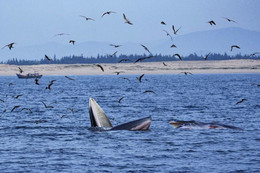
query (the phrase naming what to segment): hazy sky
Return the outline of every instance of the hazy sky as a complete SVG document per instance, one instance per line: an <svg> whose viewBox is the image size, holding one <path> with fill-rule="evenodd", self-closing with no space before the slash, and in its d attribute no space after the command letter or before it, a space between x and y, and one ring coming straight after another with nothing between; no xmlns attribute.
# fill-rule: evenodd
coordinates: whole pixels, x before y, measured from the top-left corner
<svg viewBox="0 0 260 173"><path fill-rule="evenodd" d="M11 42L16 42L17 46L39 44L50 42L67 43L67 40L73 39L79 42L92 41L107 41L116 43L129 42L141 42L161 39L166 36L162 29L172 32L171 27L172 23L178 27L182 27L179 34L184 34L204 30L208 30L229 27L240 27L246 29L260 31L260 11L259 13L260 4L260 0L97 0L93 1L85 0L0 0L0 20L1 24L0 31L0 45L1 47ZM124 12L127 17L134 25L125 24L122 15ZM100 17L104 12L110 10L118 13ZM83 15L94 19L97 21L87 21L79 15ZM211 26L206 22L210 20L214 20L218 26ZM239 23L230 23L222 18L227 17ZM68 33L68 36L54 37L57 33ZM167 26L160 25L160 21L165 21Z"/></svg>

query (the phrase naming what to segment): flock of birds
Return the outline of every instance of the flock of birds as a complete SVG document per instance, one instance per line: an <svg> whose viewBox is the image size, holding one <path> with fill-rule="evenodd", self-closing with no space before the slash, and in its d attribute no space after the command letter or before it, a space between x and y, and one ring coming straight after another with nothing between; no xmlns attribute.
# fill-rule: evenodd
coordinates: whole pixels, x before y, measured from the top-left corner
<svg viewBox="0 0 260 173"><path fill-rule="evenodd" d="M154 58L154 57L148 47L142 44L139 45L150 55L148 56L139 58L135 61L133 63L144 61L144 60ZM177 28L173 25L171 26L173 35L178 35L176 34L180 31L181 27ZM126 24L130 25L134 25L126 16L123 12L123 18ZM17 43L13 42L6 45L1 49L3 49L7 47L11 50L15 47L13 45ZM108 12L104 12L101 16L102 18L107 15L113 14L117 13L113 11L106 11ZM47 90L51 90L51 86L53 85L56 80L52 80L45 89ZM92 18L81 15L79 16L83 18L87 21L96 21ZM173 37L172 36L168 31L164 30L161 30L166 33L166 36L170 38L172 42L173 41ZM49 105L42 101L43 106L47 109L51 109L55 107ZM230 50L231 52L235 48L240 50L240 46L236 45L231 45ZM142 83L142 78L143 78L145 74L143 74L138 77L136 77L139 83ZM100 70L104 72L105 70L103 66L99 64L95 64L96 67L100 68ZM12 112L20 108L20 105L15 105L11 110L10 112ZM177 53L172 56L178 58L179 60L183 60L180 54ZM122 59L117 63L126 62L130 62L133 60L127 59ZM70 35L66 33L60 33L55 35L54 36L54 37L59 36ZM123 45L113 44L108 45L111 46L115 48L118 48ZM216 25L216 21L211 20L207 22L211 25ZM237 23L237 22L231 19L225 17L224 19L228 21L228 22L232 22ZM151 93L156 94L153 90L147 90L142 93ZM26 110L32 113L32 110L29 108L23 108L19 111L22 111ZM46 122L46 120L38 120L34 122L37 124L42 122ZM211 53L209 52L206 56L205 54L204 60L208 59ZM51 61L52 59L47 55L44 56L46 60ZM23 96L21 93L20 95L14 96L12 97L15 99L19 99L19 97ZM76 41L74 40L69 40L69 43L75 45ZM118 52L119 51L116 51L112 54L108 56L111 57L115 56ZM74 81L76 80L68 76L65 76L68 80ZM36 77L35 82L36 85L40 85L38 77L37 79ZM74 109L72 108L68 108L69 111L73 114L74 114ZM177 48L176 44L172 44L169 48ZM243 99L239 101L235 104L239 104L247 100ZM251 56L255 56L256 54L260 54L260 52L255 52L250 55ZM193 73L187 72L180 72L186 75L190 74L191 75ZM120 104L125 97L121 97L118 101ZM160 25L168 25L163 21L161 21ZM20 73L24 72L22 68L18 67ZM0 102L6 102L6 100L4 99L0 99ZM60 116L60 118L67 116L67 114L63 114L65 115ZM123 72L114 72L118 75ZM8 110L6 109L1 113L3 114ZM14 85L13 83L9 83L8 86ZM167 65L164 61L163 64L164 66L168 66ZM122 78L130 81L127 77Z"/></svg>

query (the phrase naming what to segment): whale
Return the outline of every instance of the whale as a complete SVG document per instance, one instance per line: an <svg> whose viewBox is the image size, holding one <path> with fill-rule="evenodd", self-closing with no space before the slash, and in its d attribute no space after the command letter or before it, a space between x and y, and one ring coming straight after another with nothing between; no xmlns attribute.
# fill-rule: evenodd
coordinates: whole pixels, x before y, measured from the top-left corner
<svg viewBox="0 0 260 173"><path fill-rule="evenodd" d="M243 129L233 126L227 125L216 123L207 123L195 121L172 121L168 123L170 124L176 128L185 129L228 129L241 130Z"/></svg>
<svg viewBox="0 0 260 173"><path fill-rule="evenodd" d="M99 105L93 98L89 98L89 115L91 124L91 128L93 128L101 130L121 130L140 131L144 131L148 130L151 124L152 120L151 116L146 117L132 121L118 125L114 127L108 117L104 111Z"/></svg>

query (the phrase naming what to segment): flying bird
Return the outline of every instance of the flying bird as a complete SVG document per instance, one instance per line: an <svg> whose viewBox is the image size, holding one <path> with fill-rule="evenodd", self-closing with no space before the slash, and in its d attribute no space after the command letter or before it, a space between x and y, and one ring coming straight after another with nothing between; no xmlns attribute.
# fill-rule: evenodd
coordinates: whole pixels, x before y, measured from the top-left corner
<svg viewBox="0 0 260 173"><path fill-rule="evenodd" d="M122 71L117 71L113 73L117 73L115 74L118 75L121 73L125 73Z"/></svg>
<svg viewBox="0 0 260 173"><path fill-rule="evenodd" d="M137 59L134 63L145 60L145 59L149 59L155 56L147 56L149 57L144 57Z"/></svg>
<svg viewBox="0 0 260 173"><path fill-rule="evenodd" d="M240 47L236 45L232 45L231 48L231 52L233 49L234 48L240 49Z"/></svg>
<svg viewBox="0 0 260 173"><path fill-rule="evenodd" d="M16 105L18 106L14 106L11 111L12 112L16 109L20 107L21 106Z"/></svg>
<svg viewBox="0 0 260 173"><path fill-rule="evenodd" d="M45 53L45 57L49 62L51 60Z"/></svg>
<svg viewBox="0 0 260 173"><path fill-rule="evenodd" d="M19 94L19 95L12 97L16 99L17 99L23 95L24 94Z"/></svg>
<svg viewBox="0 0 260 173"><path fill-rule="evenodd" d="M109 45L112 46L116 48L120 47L121 46L123 45L119 45L111 44Z"/></svg>
<svg viewBox="0 0 260 173"><path fill-rule="evenodd" d="M207 22L208 23L211 25L216 25L216 23L212 20Z"/></svg>
<svg viewBox="0 0 260 173"><path fill-rule="evenodd" d="M73 115L74 113L74 109L72 108L68 108L68 111L69 109L72 113Z"/></svg>
<svg viewBox="0 0 260 173"><path fill-rule="evenodd" d="M175 29L174 25L172 25L172 28L175 35L177 35L177 33L181 28L181 27L176 30Z"/></svg>
<svg viewBox="0 0 260 173"><path fill-rule="evenodd" d="M162 26L163 25L165 25L167 24L163 21L161 21Z"/></svg>
<svg viewBox="0 0 260 173"><path fill-rule="evenodd" d="M69 43L72 43L74 45L76 41L74 40L70 40Z"/></svg>
<svg viewBox="0 0 260 173"><path fill-rule="evenodd" d="M243 98L242 100L237 102L236 105L241 103L247 100Z"/></svg>
<svg viewBox="0 0 260 173"><path fill-rule="evenodd" d="M166 30L162 30L166 33L167 37L168 35L171 39L172 42L172 37Z"/></svg>
<svg viewBox="0 0 260 173"><path fill-rule="evenodd" d="M52 106L48 106L42 101L43 104L45 108L55 108Z"/></svg>
<svg viewBox="0 0 260 173"><path fill-rule="evenodd" d="M163 64L164 66L168 66L167 65L164 61Z"/></svg>
<svg viewBox="0 0 260 173"><path fill-rule="evenodd" d="M190 74L191 75L193 74L189 72L180 72L183 73L186 75Z"/></svg>
<svg viewBox="0 0 260 173"><path fill-rule="evenodd" d="M20 112L24 110L28 110L31 114L32 112L33 111L29 108L22 108Z"/></svg>
<svg viewBox="0 0 260 173"><path fill-rule="evenodd" d="M98 66L104 73L104 69L100 64L96 64L97 68Z"/></svg>
<svg viewBox="0 0 260 173"><path fill-rule="evenodd" d="M106 15L110 15L112 13L117 13L112 11L108 11L104 13L103 13L101 17L104 17Z"/></svg>
<svg viewBox="0 0 260 173"><path fill-rule="evenodd" d="M44 123L48 121L46 120L38 120L34 121L35 124Z"/></svg>
<svg viewBox="0 0 260 173"><path fill-rule="evenodd" d="M115 56L118 51L116 51L112 54L108 56L111 57Z"/></svg>
<svg viewBox="0 0 260 173"><path fill-rule="evenodd" d="M60 33L55 35L54 36L54 37L59 36L69 35L71 34L64 33Z"/></svg>
<svg viewBox="0 0 260 173"><path fill-rule="evenodd" d="M155 92L151 90L147 90L142 93L151 93L155 94Z"/></svg>
<svg viewBox="0 0 260 173"><path fill-rule="evenodd" d="M19 66L18 68L20 73L23 73L24 72Z"/></svg>
<svg viewBox="0 0 260 173"><path fill-rule="evenodd" d="M56 80L52 80L49 84L45 89L50 89L48 90L52 89L50 88L53 84L54 81L56 81Z"/></svg>
<svg viewBox="0 0 260 173"><path fill-rule="evenodd" d="M122 103L121 102L124 98L125 97L121 97L118 101L118 103Z"/></svg>
<svg viewBox="0 0 260 173"><path fill-rule="evenodd" d="M84 16L81 15L79 16L85 18L86 21L90 20L95 21L94 19Z"/></svg>
<svg viewBox="0 0 260 173"><path fill-rule="evenodd" d="M8 47L9 49L10 50L15 47L12 46L17 43L12 42L12 43L6 45L1 49L5 49L3 48Z"/></svg>
<svg viewBox="0 0 260 173"><path fill-rule="evenodd" d="M205 56L204 60L207 60L209 56L211 53L209 53Z"/></svg>
<svg viewBox="0 0 260 173"><path fill-rule="evenodd" d="M61 119L65 117L66 116L68 115L66 114L62 114L64 115L60 116Z"/></svg>
<svg viewBox="0 0 260 173"><path fill-rule="evenodd" d="M117 63L120 63L124 61L124 62L131 61L130 59L122 59Z"/></svg>
<svg viewBox="0 0 260 173"><path fill-rule="evenodd" d="M41 85L38 83L39 79L37 77L35 80L35 84L37 85Z"/></svg>
<svg viewBox="0 0 260 173"><path fill-rule="evenodd" d="M178 47L174 44L172 44L170 48L176 48Z"/></svg>
<svg viewBox="0 0 260 173"><path fill-rule="evenodd" d="M142 74L141 76L137 78L140 83L142 82L142 79L145 74Z"/></svg>
<svg viewBox="0 0 260 173"><path fill-rule="evenodd" d="M251 58L251 56L255 56L256 54L260 54L260 52L255 52L249 55Z"/></svg>
<svg viewBox="0 0 260 173"><path fill-rule="evenodd" d="M64 77L70 80L76 80L67 76Z"/></svg>
<svg viewBox="0 0 260 173"><path fill-rule="evenodd" d="M142 44L139 44L150 54L152 54L147 47Z"/></svg>
<svg viewBox="0 0 260 173"><path fill-rule="evenodd" d="M176 56L181 60L182 60L181 56L179 54L175 54L172 56Z"/></svg>
<svg viewBox="0 0 260 173"><path fill-rule="evenodd" d="M8 86L10 86L15 85L13 83L9 83Z"/></svg>
<svg viewBox="0 0 260 173"><path fill-rule="evenodd" d="M129 79L125 77L122 78L130 82L130 79Z"/></svg>
<svg viewBox="0 0 260 173"><path fill-rule="evenodd" d="M123 15L123 19L124 17L125 23L126 23L130 25L133 25L133 23L131 23L126 17L124 13Z"/></svg>
<svg viewBox="0 0 260 173"><path fill-rule="evenodd" d="M222 18L226 19L228 22L232 22L237 23L237 22L228 18L224 17Z"/></svg>

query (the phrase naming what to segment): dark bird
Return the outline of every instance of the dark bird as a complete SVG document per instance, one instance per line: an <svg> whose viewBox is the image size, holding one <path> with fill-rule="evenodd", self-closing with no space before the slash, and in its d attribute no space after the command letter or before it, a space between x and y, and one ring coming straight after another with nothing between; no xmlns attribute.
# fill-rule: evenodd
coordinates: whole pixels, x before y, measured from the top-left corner
<svg viewBox="0 0 260 173"><path fill-rule="evenodd" d="M70 80L76 80L67 76L64 77Z"/></svg>
<svg viewBox="0 0 260 173"><path fill-rule="evenodd" d="M216 23L212 20L207 22L208 23L211 25L216 25Z"/></svg>
<svg viewBox="0 0 260 173"><path fill-rule="evenodd" d="M118 75L121 73L125 73L122 71L117 71L113 73L117 73L115 74Z"/></svg>
<svg viewBox="0 0 260 173"><path fill-rule="evenodd" d="M48 90L52 89L50 88L53 84L54 81L56 81L56 80L52 80L49 84L45 89L50 89Z"/></svg>
<svg viewBox="0 0 260 173"><path fill-rule="evenodd" d="M209 53L205 56L204 60L207 60L209 56L211 53Z"/></svg>
<svg viewBox="0 0 260 173"><path fill-rule="evenodd" d="M112 13L117 13L112 11L108 11L104 13L103 13L101 17L104 17L106 15L110 15Z"/></svg>
<svg viewBox="0 0 260 173"><path fill-rule="evenodd" d="M48 121L46 120L38 120L34 121L35 124L44 123Z"/></svg>
<svg viewBox="0 0 260 173"><path fill-rule="evenodd" d="M181 28L181 27L176 30L175 29L174 25L172 25L172 28L175 35L177 35L177 33Z"/></svg>
<svg viewBox="0 0 260 173"><path fill-rule="evenodd" d="M46 55L45 54L45 58L49 61L52 60Z"/></svg>
<svg viewBox="0 0 260 173"><path fill-rule="evenodd" d="M23 73L24 72L19 66L18 68L20 73Z"/></svg>
<svg viewBox="0 0 260 173"><path fill-rule="evenodd" d="M142 82L142 79L145 74L142 74L141 76L137 78L140 83Z"/></svg>
<svg viewBox="0 0 260 173"><path fill-rule="evenodd" d="M142 44L140 44L150 55L151 53L147 47Z"/></svg>
<svg viewBox="0 0 260 173"><path fill-rule="evenodd" d="M90 20L95 21L94 19L84 16L81 15L79 16L85 18L86 21Z"/></svg>
<svg viewBox="0 0 260 173"><path fill-rule="evenodd" d="M236 45L232 45L231 48L231 52L233 49L234 48L240 49L240 47Z"/></svg>
<svg viewBox="0 0 260 173"><path fill-rule="evenodd" d="M116 48L120 47L121 46L123 45L119 45L111 44L109 45L112 46Z"/></svg>
<svg viewBox="0 0 260 173"><path fill-rule="evenodd" d="M131 23L126 17L124 13L123 15L123 19L124 17L125 23L126 23L130 25L133 25L133 23Z"/></svg>
<svg viewBox="0 0 260 173"><path fill-rule="evenodd" d="M70 40L69 43L72 43L74 45L76 41L74 40Z"/></svg>
<svg viewBox="0 0 260 173"><path fill-rule="evenodd" d="M15 85L13 83L9 83L8 86Z"/></svg>
<svg viewBox="0 0 260 173"><path fill-rule="evenodd" d="M179 54L175 54L172 56L176 56L181 60L182 60L181 56Z"/></svg>
<svg viewBox="0 0 260 173"><path fill-rule="evenodd" d="M0 101L4 103L5 101L6 100L0 99Z"/></svg>
<svg viewBox="0 0 260 173"><path fill-rule="evenodd" d="M45 108L55 108L52 106L48 106L42 101L43 104Z"/></svg>
<svg viewBox="0 0 260 173"><path fill-rule="evenodd" d="M54 36L54 37L59 36L69 35L71 34L64 33L60 33L55 35Z"/></svg>
<svg viewBox="0 0 260 173"><path fill-rule="evenodd" d="M20 107L21 106L16 105L18 106L14 106L11 111L12 112L16 109Z"/></svg>
<svg viewBox="0 0 260 173"><path fill-rule="evenodd" d="M145 60L145 59L149 59L155 56L147 56L149 57L144 57L137 59L134 63Z"/></svg>
<svg viewBox="0 0 260 173"><path fill-rule="evenodd" d="M237 102L236 105L241 103L247 100L243 98L242 100Z"/></svg>
<svg viewBox="0 0 260 173"><path fill-rule="evenodd" d="M172 42L172 37L166 30L162 30L166 33L167 37L168 35L171 39Z"/></svg>
<svg viewBox="0 0 260 173"><path fill-rule="evenodd" d="M122 78L130 82L130 79L129 79L125 77Z"/></svg>
<svg viewBox="0 0 260 173"><path fill-rule="evenodd" d="M41 85L38 83L39 79L37 77L35 80L35 84L37 85Z"/></svg>
<svg viewBox="0 0 260 173"><path fill-rule="evenodd" d="M228 22L232 22L237 23L237 22L228 18L224 17L222 18L226 19Z"/></svg>
<svg viewBox="0 0 260 173"><path fill-rule="evenodd" d="M73 115L74 113L74 109L72 108L68 108L68 111L69 109L72 113Z"/></svg>
<svg viewBox="0 0 260 173"><path fill-rule="evenodd" d="M112 54L108 56L111 57L115 56L118 51L116 51Z"/></svg>
<svg viewBox="0 0 260 173"><path fill-rule="evenodd" d="M98 66L104 73L104 69L100 64L96 64L97 68Z"/></svg>
<svg viewBox="0 0 260 173"><path fill-rule="evenodd" d="M131 61L130 59L122 59L117 63L120 63L124 61L124 62Z"/></svg>
<svg viewBox="0 0 260 173"><path fill-rule="evenodd" d="M16 99L17 99L23 95L21 94L19 95L12 97Z"/></svg>
<svg viewBox="0 0 260 173"><path fill-rule="evenodd" d="M170 48L176 48L178 47L174 44L172 44Z"/></svg>
<svg viewBox="0 0 260 173"><path fill-rule="evenodd" d="M190 74L191 75L193 74L189 72L180 72L183 73L186 75Z"/></svg>
<svg viewBox="0 0 260 173"><path fill-rule="evenodd" d="M260 54L260 52L255 52L249 55L251 58L251 56L255 56L256 54Z"/></svg>
<svg viewBox="0 0 260 173"><path fill-rule="evenodd" d="M166 24L163 20L161 23L162 25L166 25Z"/></svg>
<svg viewBox="0 0 260 173"><path fill-rule="evenodd" d="M68 115L66 114L62 114L64 115L60 116L61 119L65 117L66 116Z"/></svg>
<svg viewBox="0 0 260 173"><path fill-rule="evenodd" d="M164 66L168 66L167 65L164 61L163 64Z"/></svg>
<svg viewBox="0 0 260 173"><path fill-rule="evenodd" d="M9 49L10 50L15 47L12 46L17 43L12 42L12 43L6 45L1 49L5 49L3 48L8 47Z"/></svg>
<svg viewBox="0 0 260 173"><path fill-rule="evenodd" d="M24 110L28 110L31 114L32 112L33 111L29 108L22 108L20 112Z"/></svg>
<svg viewBox="0 0 260 173"><path fill-rule="evenodd" d="M147 90L142 93L151 93L155 94L155 92L151 90Z"/></svg>
<svg viewBox="0 0 260 173"><path fill-rule="evenodd" d="M125 97L121 97L118 101L118 103L122 103L121 102L124 98Z"/></svg>

